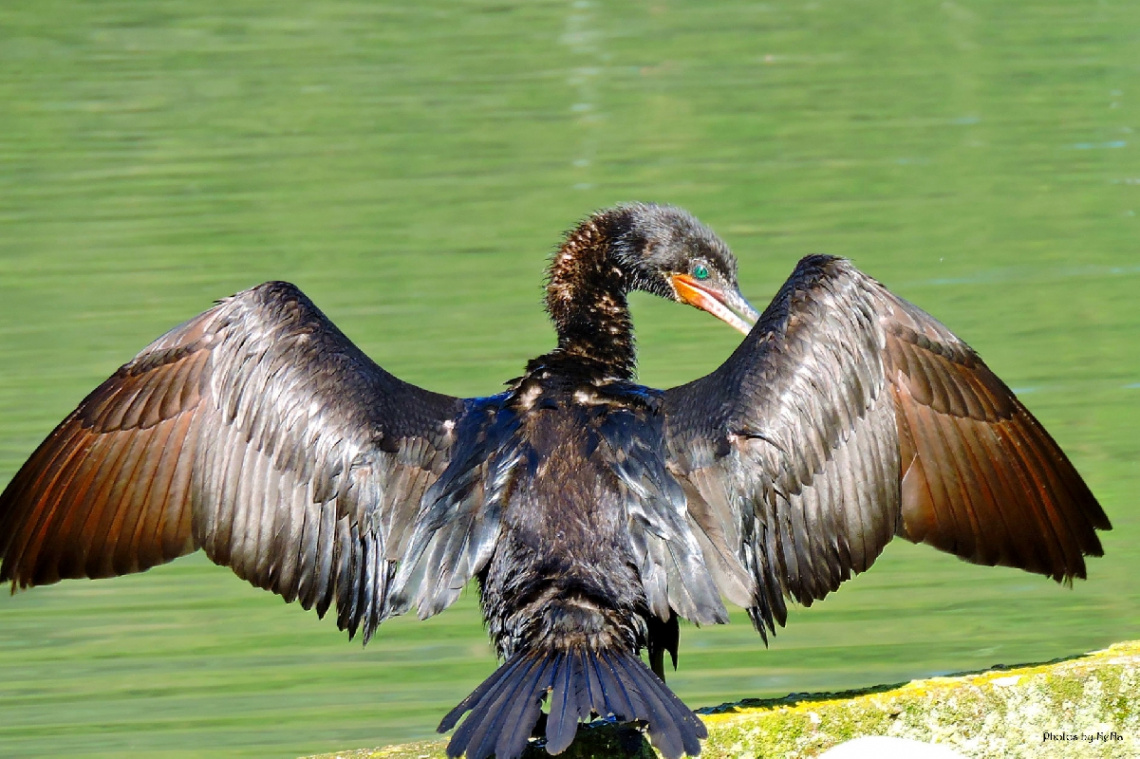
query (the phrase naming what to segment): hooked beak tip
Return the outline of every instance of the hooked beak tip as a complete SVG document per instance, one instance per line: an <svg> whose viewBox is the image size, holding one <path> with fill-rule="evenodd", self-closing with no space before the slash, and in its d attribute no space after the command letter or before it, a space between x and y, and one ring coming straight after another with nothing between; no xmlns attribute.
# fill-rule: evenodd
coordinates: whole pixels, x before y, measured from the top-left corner
<svg viewBox="0 0 1140 759"><path fill-rule="evenodd" d="M674 288L680 300L702 310L706 311L745 335L749 334L753 325L758 321L760 315L737 290L725 291L706 287L685 274L673 277Z"/></svg>
<svg viewBox="0 0 1140 759"><path fill-rule="evenodd" d="M750 334L752 328L759 319L759 314L743 296L738 293L725 304L735 318L730 321L724 320L744 335Z"/></svg>

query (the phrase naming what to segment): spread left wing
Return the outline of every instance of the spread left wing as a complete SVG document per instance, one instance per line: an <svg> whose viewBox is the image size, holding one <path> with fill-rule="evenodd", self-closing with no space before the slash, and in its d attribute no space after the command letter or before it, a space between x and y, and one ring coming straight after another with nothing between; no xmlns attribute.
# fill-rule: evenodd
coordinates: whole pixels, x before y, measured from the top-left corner
<svg viewBox="0 0 1140 759"><path fill-rule="evenodd" d="M159 338L97 388L43 441L0 496L0 581L10 581L14 589L80 577L99 578L141 571L202 547L213 560L255 584L323 614L335 600L338 625L352 634L361 626L366 641L382 619L407 607L390 596L390 581L421 515L421 497L446 468L466 402L403 382L372 362L293 285L272 281L232 297ZM427 530L458 546L448 565L432 566L422 581L459 585L479 568L469 560L495 538L497 521L485 526L476 502L463 502L462 518ZM461 540L472 529L485 537L473 547Z"/></svg>
<svg viewBox="0 0 1140 759"><path fill-rule="evenodd" d="M971 349L936 320L840 259L817 255L803 260L735 353L712 374L664 393L669 468L686 489L693 524L731 552L754 580L748 610L762 635L786 619L785 596L807 604L822 598L853 574L867 569L894 535L929 544L974 563L1017 567L1063 580L1085 576L1084 556L1103 553L1095 530L1111 528L1107 517L1071 463L1041 425Z"/></svg>

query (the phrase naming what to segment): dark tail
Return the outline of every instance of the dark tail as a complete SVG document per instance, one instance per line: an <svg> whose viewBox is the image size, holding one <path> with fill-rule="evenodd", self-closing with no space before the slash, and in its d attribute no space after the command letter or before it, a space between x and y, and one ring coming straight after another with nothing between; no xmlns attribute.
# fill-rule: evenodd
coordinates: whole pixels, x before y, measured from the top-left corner
<svg viewBox="0 0 1140 759"><path fill-rule="evenodd" d="M575 738L579 720L589 720L592 712L604 717L612 714L619 722L646 721L651 742L667 759L679 759L684 752L696 756L708 731L700 720L635 654L612 651L527 651L516 653L441 721L439 732L449 731L466 711L472 711L452 737L447 749L448 757L461 757L465 752L468 759L516 759L522 754L540 714L542 699L550 692L549 712L546 727L546 750L551 754L560 754Z"/></svg>

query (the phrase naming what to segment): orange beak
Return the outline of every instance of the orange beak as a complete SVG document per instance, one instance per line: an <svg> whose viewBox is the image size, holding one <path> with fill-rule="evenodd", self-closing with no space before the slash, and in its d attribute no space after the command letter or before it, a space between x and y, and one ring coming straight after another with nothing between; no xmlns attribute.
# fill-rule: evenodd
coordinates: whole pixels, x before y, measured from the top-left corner
<svg viewBox="0 0 1140 759"><path fill-rule="evenodd" d="M737 290L726 291L707 282L699 281L686 274L677 274L670 279L679 300L711 314L746 335L750 332L751 328L759 318L759 314Z"/></svg>

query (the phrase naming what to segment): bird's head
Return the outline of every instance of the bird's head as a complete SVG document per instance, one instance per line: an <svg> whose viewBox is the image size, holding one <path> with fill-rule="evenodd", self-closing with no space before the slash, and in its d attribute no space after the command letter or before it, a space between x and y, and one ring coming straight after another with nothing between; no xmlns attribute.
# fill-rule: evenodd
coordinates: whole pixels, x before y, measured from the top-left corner
<svg viewBox="0 0 1140 759"><path fill-rule="evenodd" d="M641 290L706 311L747 335L759 315L739 291L736 278L736 260L726 244L707 227L686 211L672 206L640 203L632 203L601 212L610 224L611 257L629 280L629 290Z"/></svg>

